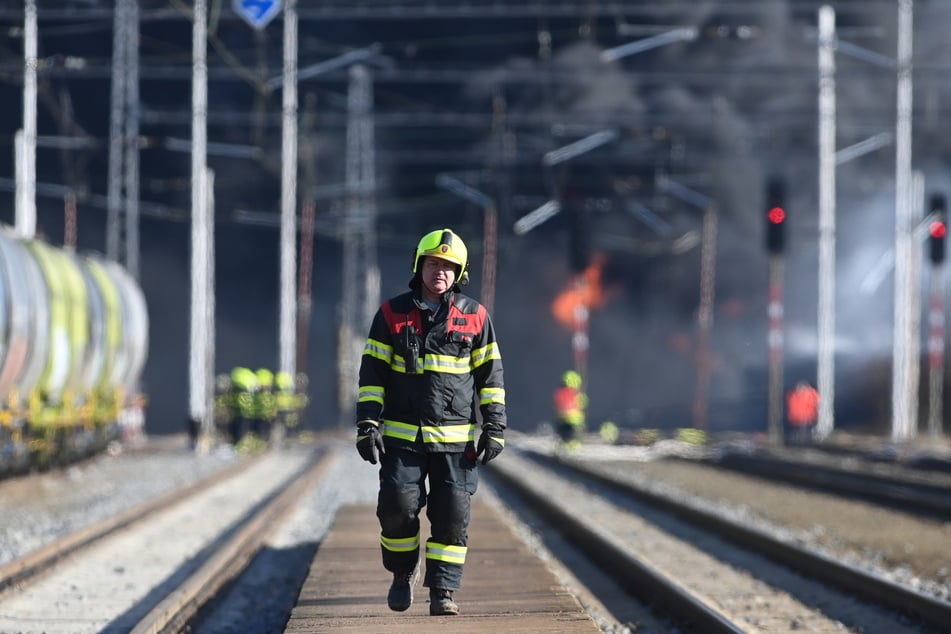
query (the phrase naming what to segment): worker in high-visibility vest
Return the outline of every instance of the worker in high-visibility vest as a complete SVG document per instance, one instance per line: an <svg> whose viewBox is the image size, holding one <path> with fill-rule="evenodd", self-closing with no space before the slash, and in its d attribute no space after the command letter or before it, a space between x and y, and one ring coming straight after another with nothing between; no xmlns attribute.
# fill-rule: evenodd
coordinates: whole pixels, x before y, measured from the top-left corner
<svg viewBox="0 0 951 634"><path fill-rule="evenodd" d="M254 414L252 421L252 431L259 439L268 440L277 415L277 409L274 391L274 375L272 371L266 368L260 368L255 372L258 382L258 390L255 395Z"/></svg>
<svg viewBox="0 0 951 634"><path fill-rule="evenodd" d="M800 381L787 395L787 417L791 426L791 441L805 443L811 441L818 416L819 394L815 387L805 381Z"/></svg>
<svg viewBox="0 0 951 634"><path fill-rule="evenodd" d="M580 438L585 428L585 411L587 404L587 398L582 389L582 376L574 370L568 370L562 377L561 385L555 390L554 397L555 422L556 432L563 446L569 450L577 449L580 444Z"/></svg>
<svg viewBox="0 0 951 634"><path fill-rule="evenodd" d="M300 423L302 411L307 401L306 395L298 391L296 382L289 372L279 371L275 377L275 391L274 396L277 415L277 424L281 425L288 430L296 428Z"/></svg>
<svg viewBox="0 0 951 634"><path fill-rule="evenodd" d="M229 426L231 440L233 444L238 444L250 430L252 421L255 415L255 396L259 388L258 378L255 372L245 367L234 367L231 372L231 420Z"/></svg>

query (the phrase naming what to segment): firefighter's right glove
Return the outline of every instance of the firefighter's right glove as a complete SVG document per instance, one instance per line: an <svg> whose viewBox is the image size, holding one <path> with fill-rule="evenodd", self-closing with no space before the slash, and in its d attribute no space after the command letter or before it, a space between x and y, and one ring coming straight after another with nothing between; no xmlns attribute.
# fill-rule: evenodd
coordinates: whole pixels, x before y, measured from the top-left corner
<svg viewBox="0 0 951 634"><path fill-rule="evenodd" d="M357 422L357 434L356 447L362 459L373 464L377 464L381 455L385 453L383 439L379 429L379 425L376 421L368 420Z"/></svg>
<svg viewBox="0 0 951 634"><path fill-rule="evenodd" d="M499 455L504 448L504 441L503 430L491 425L486 425L483 428L478 441L476 457L482 456L482 464L484 465Z"/></svg>

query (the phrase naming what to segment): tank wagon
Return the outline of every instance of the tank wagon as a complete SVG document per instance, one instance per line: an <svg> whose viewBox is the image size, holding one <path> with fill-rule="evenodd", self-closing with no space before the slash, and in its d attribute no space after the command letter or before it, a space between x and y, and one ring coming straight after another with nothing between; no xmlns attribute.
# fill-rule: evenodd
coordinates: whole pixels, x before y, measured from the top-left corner
<svg viewBox="0 0 951 634"><path fill-rule="evenodd" d="M20 239L7 229L0 229L0 447L0 476L67 463L99 451L119 436L122 412L143 398L136 392L148 351L148 316L144 295L135 280L119 265L95 255L79 254L52 246L41 241Z"/></svg>

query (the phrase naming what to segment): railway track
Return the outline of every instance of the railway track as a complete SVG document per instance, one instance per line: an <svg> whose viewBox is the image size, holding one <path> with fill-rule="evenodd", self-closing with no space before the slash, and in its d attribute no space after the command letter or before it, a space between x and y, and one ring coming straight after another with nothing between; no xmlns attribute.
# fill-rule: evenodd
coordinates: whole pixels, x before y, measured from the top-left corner
<svg viewBox="0 0 951 634"><path fill-rule="evenodd" d="M807 456L825 456L831 460L853 459L869 464L897 465L911 471L951 473L951 447L944 438L926 441L922 438L913 444L887 443L877 438L866 438L845 434L838 434L825 441L808 445L787 447L792 453Z"/></svg>
<svg viewBox="0 0 951 634"><path fill-rule="evenodd" d="M501 491L518 492L513 508L522 505L531 508L596 563L603 574L613 576L632 596L673 622L692 631L731 632L766 630L846 631L935 632L951 621L951 604L903 586L728 519L718 513L680 499L639 488L619 477L541 455L512 451L491 470Z"/></svg>
<svg viewBox="0 0 951 634"><path fill-rule="evenodd" d="M332 452L299 451L271 452L239 463L201 481L65 537L33 553L0 567L0 631L33 632L181 632L206 604L238 577L269 537L278 528L296 504L329 471L338 454Z"/></svg>
<svg viewBox="0 0 951 634"><path fill-rule="evenodd" d="M636 625L637 631L852 631L929 632L951 619L947 603L800 547L788 533L783 540L723 517L715 502L659 494L654 488L633 486L626 476L638 470L636 462L561 461L531 451L516 437L503 457L485 470L486 488L514 514L531 508L565 544L584 551L586 559L566 559L563 565L601 605L585 604L592 613L606 605L616 623ZM0 567L0 632L128 632L199 631L232 631L251 621L245 611L282 595L268 610L279 624L294 602L294 588L278 587L278 582L249 583L248 563L283 577L302 577L317 547L318 525L313 516L304 521L303 535L271 542L255 557L268 533L283 523L279 516L295 506L311 507L331 519L342 490L364 502L375 499L373 468L357 460L348 437L345 442L322 441L320 461L312 446L245 459L210 478L103 521ZM331 491L329 496L293 502L315 487ZM687 472L698 478L716 468L697 464ZM328 477L331 462L346 481ZM365 479L367 491L352 490ZM216 619L232 624L211 626Z"/></svg>
<svg viewBox="0 0 951 634"><path fill-rule="evenodd" d="M723 451L708 459L708 463L739 472L810 488L814 490L866 500L901 510L944 520L951 518L951 474L896 465L885 465L857 457L802 450L796 451L767 449L754 452L742 451Z"/></svg>

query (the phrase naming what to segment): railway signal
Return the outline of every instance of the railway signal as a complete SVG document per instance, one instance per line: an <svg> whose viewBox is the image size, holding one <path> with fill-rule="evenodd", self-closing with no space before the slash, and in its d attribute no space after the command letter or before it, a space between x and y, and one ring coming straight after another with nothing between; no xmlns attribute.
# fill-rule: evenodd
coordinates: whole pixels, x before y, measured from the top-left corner
<svg viewBox="0 0 951 634"><path fill-rule="evenodd" d="M931 204L933 218L929 226L929 253L930 261L936 265L941 264L945 258L945 240L947 232L947 217L946 200L944 196L939 194L932 195Z"/></svg>
<svg viewBox="0 0 951 634"><path fill-rule="evenodd" d="M787 216L785 205L785 187L782 181L774 178L767 183L766 192L766 247L769 254L782 254L785 244L785 227Z"/></svg>

